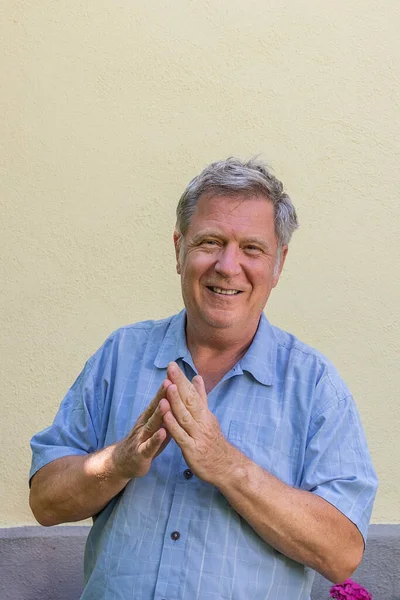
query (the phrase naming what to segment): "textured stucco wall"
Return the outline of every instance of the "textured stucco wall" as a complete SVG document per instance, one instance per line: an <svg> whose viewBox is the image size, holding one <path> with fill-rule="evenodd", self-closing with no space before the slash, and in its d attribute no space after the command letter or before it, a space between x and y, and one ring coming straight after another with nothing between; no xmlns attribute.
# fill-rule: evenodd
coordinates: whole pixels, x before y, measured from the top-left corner
<svg viewBox="0 0 400 600"><path fill-rule="evenodd" d="M333 3L302 0L206 1L146 2L10 1L0 9L3 26L0 52L2 79L0 139L3 174L0 180L1 218L1 387L0 526L7 527L34 523L27 505L28 440L34 432L48 425L61 399L86 360L112 330L127 322L170 315L181 307L178 279L175 273L172 246L175 204L186 182L209 161L233 154L245 156L261 152L272 164L296 202L302 226L295 236L283 277L266 311L272 321L325 352L336 364L356 396L381 484L373 521L399 524L399 388L400 328L398 314L400 297L398 232L400 223L399 182L399 1L339 0Z"/></svg>

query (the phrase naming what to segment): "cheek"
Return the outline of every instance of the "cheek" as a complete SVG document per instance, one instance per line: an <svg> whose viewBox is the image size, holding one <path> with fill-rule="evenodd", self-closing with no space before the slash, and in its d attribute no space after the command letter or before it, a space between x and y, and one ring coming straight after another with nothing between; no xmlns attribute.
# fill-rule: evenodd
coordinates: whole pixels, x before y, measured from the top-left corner
<svg viewBox="0 0 400 600"><path fill-rule="evenodd" d="M269 295L271 291L275 284L275 277L274 279L271 273L267 275L264 270L257 273L253 273L253 275L250 281L253 287L253 292L263 298Z"/></svg>
<svg viewBox="0 0 400 600"><path fill-rule="evenodd" d="M246 270L246 274L248 278L253 284L255 286L262 288L268 287L272 284L273 270L268 263L263 262L260 264L252 264L247 266Z"/></svg>
<svg viewBox="0 0 400 600"><path fill-rule="evenodd" d="M204 274L211 268L215 262L212 256L204 253L202 254L196 254L189 258L185 266L185 270L188 275L192 277L200 277Z"/></svg>

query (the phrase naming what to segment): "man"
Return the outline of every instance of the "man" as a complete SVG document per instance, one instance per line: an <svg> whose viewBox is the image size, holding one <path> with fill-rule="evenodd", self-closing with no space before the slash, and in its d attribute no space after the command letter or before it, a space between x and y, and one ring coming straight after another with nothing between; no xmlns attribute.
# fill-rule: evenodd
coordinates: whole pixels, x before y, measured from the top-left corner
<svg viewBox="0 0 400 600"><path fill-rule="evenodd" d="M177 265L186 310L164 321L139 323L116 331L90 360L66 396L52 426L32 439L33 456L30 503L38 522L48 525L94 517L86 548L84 600L242 599L300 600L309 598L315 569L334 582L345 580L360 563L377 482L352 396L331 364L322 356L287 333L271 326L262 313L271 291L277 285L297 219L293 206L278 180L257 160L242 162L233 158L210 165L189 184L179 203L174 237Z"/></svg>

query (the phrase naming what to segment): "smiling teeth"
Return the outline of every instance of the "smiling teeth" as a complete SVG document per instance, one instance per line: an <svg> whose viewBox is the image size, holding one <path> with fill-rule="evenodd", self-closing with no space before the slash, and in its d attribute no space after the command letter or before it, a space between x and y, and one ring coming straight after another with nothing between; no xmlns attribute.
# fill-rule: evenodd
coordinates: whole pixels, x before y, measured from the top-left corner
<svg viewBox="0 0 400 600"><path fill-rule="evenodd" d="M212 291L220 294L229 295L235 295L239 293L239 291L237 290L228 290L217 287L211 287Z"/></svg>

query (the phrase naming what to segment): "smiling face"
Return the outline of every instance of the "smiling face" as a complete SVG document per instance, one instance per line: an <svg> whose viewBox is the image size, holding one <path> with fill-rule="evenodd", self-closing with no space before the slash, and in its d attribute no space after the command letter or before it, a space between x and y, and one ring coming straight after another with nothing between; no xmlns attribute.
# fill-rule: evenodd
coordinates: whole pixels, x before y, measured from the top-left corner
<svg viewBox="0 0 400 600"><path fill-rule="evenodd" d="M177 263L177 271L181 276L182 293L188 316L188 325L193 333L199 331L203 335L214 335L216 330L229 330L229 338L243 339L254 336L262 312L272 289L277 285L288 247L283 247L279 266L275 269L278 247L274 226L274 207L266 198L236 194L200 198L185 237L174 234Z"/></svg>

